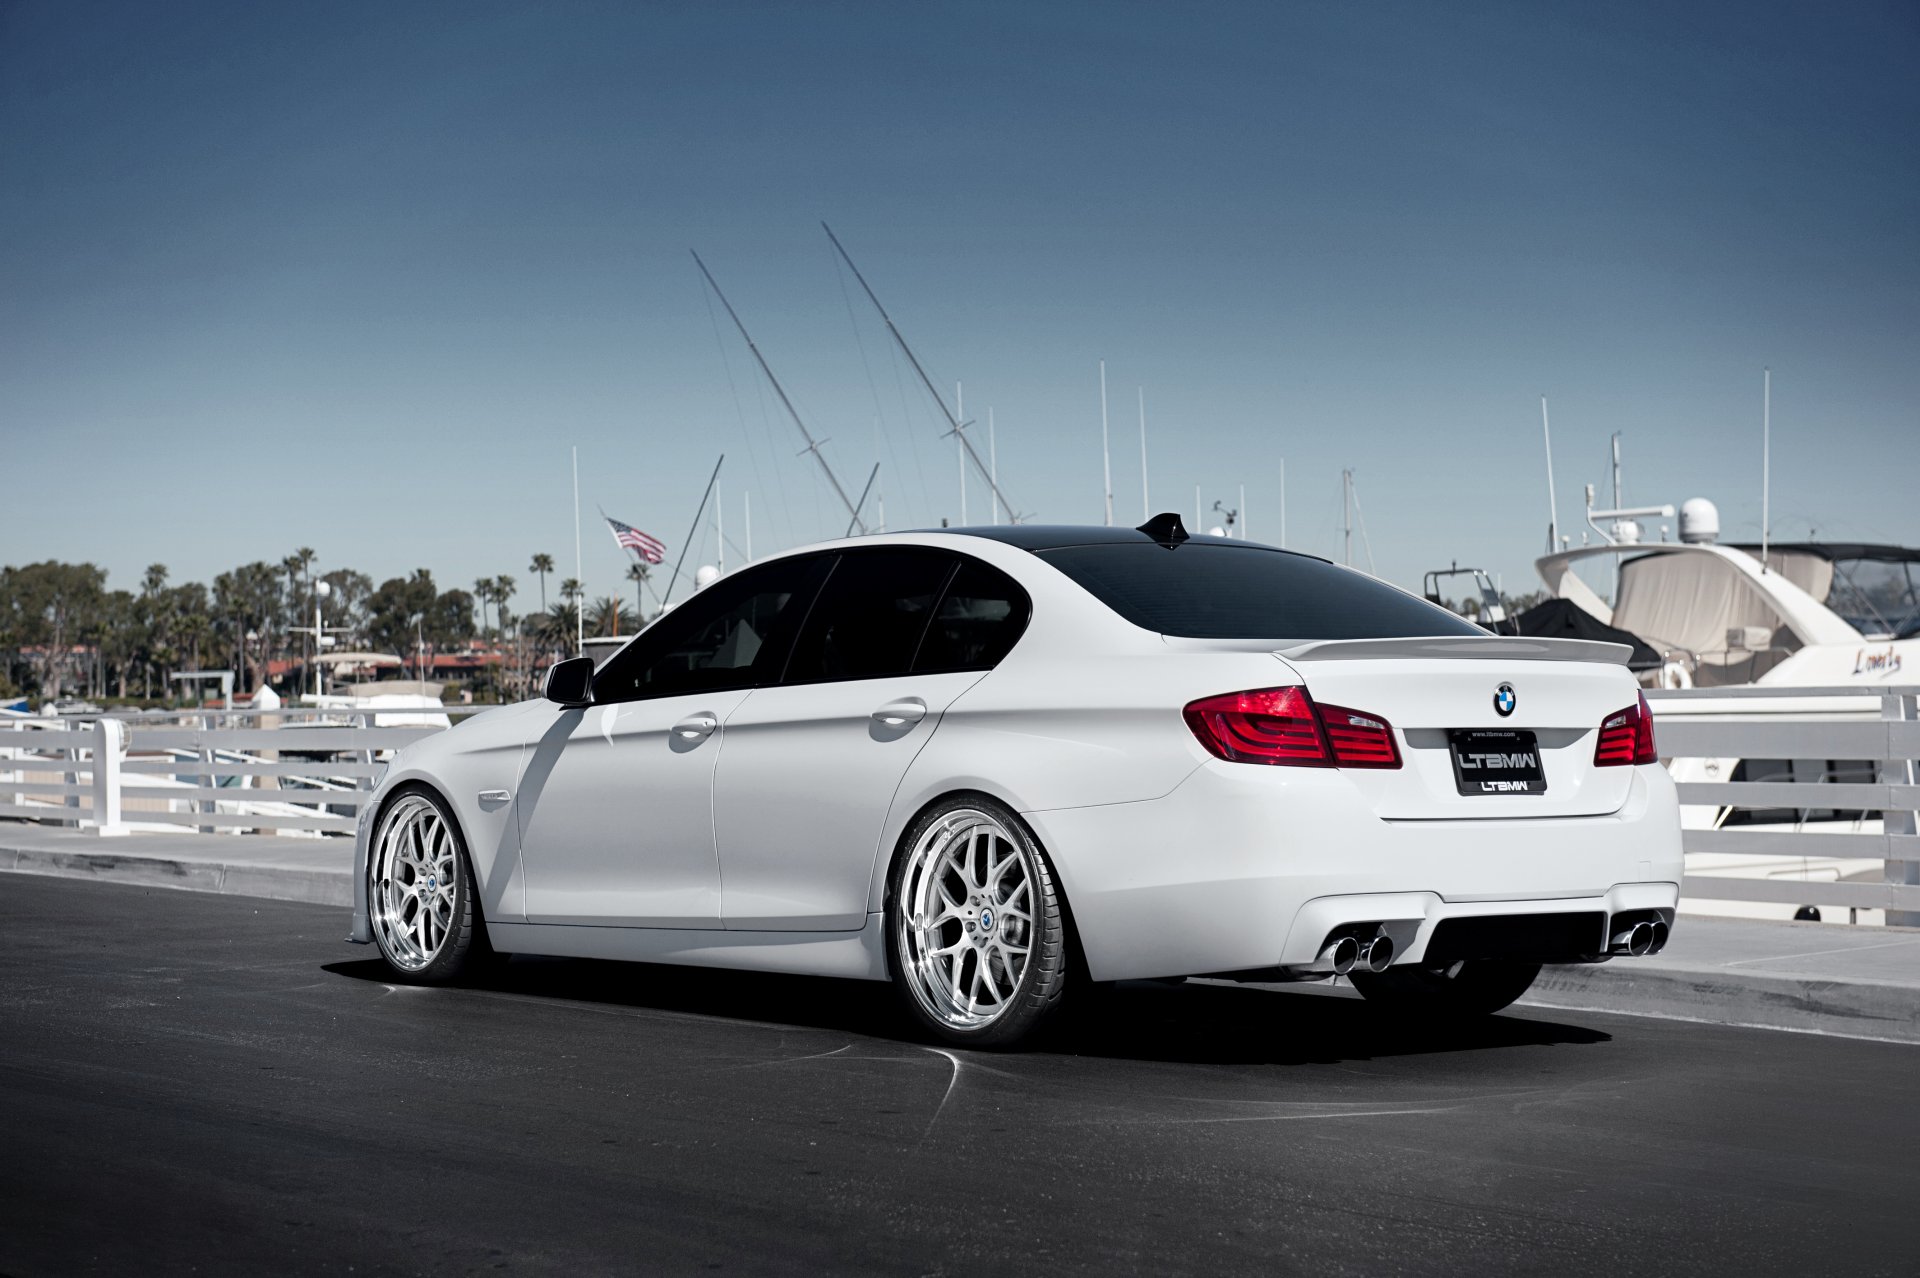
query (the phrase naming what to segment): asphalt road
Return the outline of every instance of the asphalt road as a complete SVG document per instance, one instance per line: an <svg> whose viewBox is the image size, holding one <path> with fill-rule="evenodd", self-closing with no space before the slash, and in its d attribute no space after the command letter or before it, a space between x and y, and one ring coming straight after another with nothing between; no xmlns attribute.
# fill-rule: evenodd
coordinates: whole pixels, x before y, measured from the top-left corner
<svg viewBox="0 0 1920 1278"><path fill-rule="evenodd" d="M1015 1056L955 1053L913 1040L883 986L594 963L519 960L489 989L425 990L388 985L368 949L344 945L345 913L331 908L0 874L0 1274L846 1271L966 1274L1067 1270L1272 1273L1826 1271L1912 1273L1920 1263L1920 1116L1914 1047L1592 1014L1517 1012L1451 1034L1400 1030L1353 1000L1210 985L1122 987L1040 1050Z"/></svg>

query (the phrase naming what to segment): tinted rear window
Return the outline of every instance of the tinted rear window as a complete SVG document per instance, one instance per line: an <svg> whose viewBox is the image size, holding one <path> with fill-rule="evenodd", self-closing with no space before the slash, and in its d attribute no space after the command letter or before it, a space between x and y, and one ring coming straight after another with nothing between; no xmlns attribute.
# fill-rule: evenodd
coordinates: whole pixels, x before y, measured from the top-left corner
<svg viewBox="0 0 1920 1278"><path fill-rule="evenodd" d="M1171 548L1145 542L1065 547L1039 552L1041 556L1134 625L1167 635L1202 638L1321 640L1404 637L1486 633L1451 613L1352 571L1317 559L1260 547L1188 542Z"/></svg>

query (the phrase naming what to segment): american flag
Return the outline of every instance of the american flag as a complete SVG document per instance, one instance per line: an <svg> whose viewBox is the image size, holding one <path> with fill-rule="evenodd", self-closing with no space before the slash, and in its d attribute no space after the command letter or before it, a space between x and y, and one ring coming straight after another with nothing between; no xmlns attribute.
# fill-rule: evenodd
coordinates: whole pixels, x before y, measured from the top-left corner
<svg viewBox="0 0 1920 1278"><path fill-rule="evenodd" d="M659 564L663 562L666 548L664 544L645 532L613 518L604 516L618 544L623 547L634 551L649 564Z"/></svg>

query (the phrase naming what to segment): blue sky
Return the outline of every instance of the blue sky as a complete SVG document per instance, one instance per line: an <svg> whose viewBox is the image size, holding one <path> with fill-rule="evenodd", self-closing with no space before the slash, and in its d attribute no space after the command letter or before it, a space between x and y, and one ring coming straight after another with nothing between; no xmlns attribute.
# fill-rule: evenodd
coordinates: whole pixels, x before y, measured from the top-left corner
<svg viewBox="0 0 1920 1278"><path fill-rule="evenodd" d="M190 579L303 546L380 578L425 565L447 584L508 572L532 602L531 552L573 563L569 447L580 447L588 588L611 591L622 556L590 516L596 504L678 546L719 452L728 535L738 543L749 491L757 552L837 533L846 522L700 281L686 250L699 248L851 488L877 460L891 527L959 517L953 450L818 228L832 222L943 388L962 380L968 417L994 412L1002 486L1022 513L1057 523L1101 520L1097 360L1108 361L1117 515L1139 522L1136 387L1145 392L1154 509L1246 497L1252 535L1277 540L1284 457L1289 545L1338 554L1341 467L1353 467L1379 572L1406 585L1448 560L1482 564L1524 590L1547 523L1538 397L1551 398L1562 523L1577 525L1581 483L1605 484L1608 434L1622 430L1630 503L1714 497L1731 538L1758 535L1761 367L1774 368L1774 536L1920 542L1920 22L1912 5L1617 5L135 4L9 3L0 18L0 562L91 558L129 588L153 560Z"/></svg>

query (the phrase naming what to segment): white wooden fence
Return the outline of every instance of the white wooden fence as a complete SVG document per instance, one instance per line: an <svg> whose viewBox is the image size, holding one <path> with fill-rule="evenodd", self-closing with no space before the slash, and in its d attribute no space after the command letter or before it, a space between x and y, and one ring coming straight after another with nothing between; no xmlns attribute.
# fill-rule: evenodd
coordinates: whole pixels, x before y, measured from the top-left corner
<svg viewBox="0 0 1920 1278"><path fill-rule="evenodd" d="M1683 885L1683 897L1886 911L1889 924L1920 925L1920 832L1915 828L1920 796L1915 760L1920 758L1920 688L1876 686L1802 688L1760 687L1651 691L1657 749L1663 759L1831 760L1870 763L1877 779L1872 782L1683 780L1678 788L1682 804L1817 811L1832 810L1882 812L1881 831L1803 828L1761 830L1741 827L1684 830L1682 847L1690 854L1722 853L1748 857L1868 859L1884 862L1884 882L1825 882L1798 878L1689 875Z"/></svg>
<svg viewBox="0 0 1920 1278"><path fill-rule="evenodd" d="M118 834L130 823L176 826L208 833L297 831L349 835L384 763L394 750L445 728L418 720L438 716L441 710L280 708L268 710L161 712L76 716L0 718L0 817L20 817ZM444 706L448 717L474 713L485 706Z"/></svg>
<svg viewBox="0 0 1920 1278"><path fill-rule="evenodd" d="M283 708L268 710L161 712L79 718L0 719L0 815L112 830L125 820L215 831L302 831L349 835L386 755L441 728L403 723L420 711ZM1682 844L1688 853L1794 858L1874 859L1885 863L1884 882L1820 882L1800 878L1688 876L1682 894L1693 898L1887 910L1889 922L1920 926L1920 776L1920 687L1758 688L1649 691L1662 758L1871 760L1879 779L1869 782L1682 781L1678 793L1682 804L1808 810L1870 810L1884 813L1879 832L1811 829L1687 829ZM448 706L449 717L472 713L485 707Z"/></svg>

